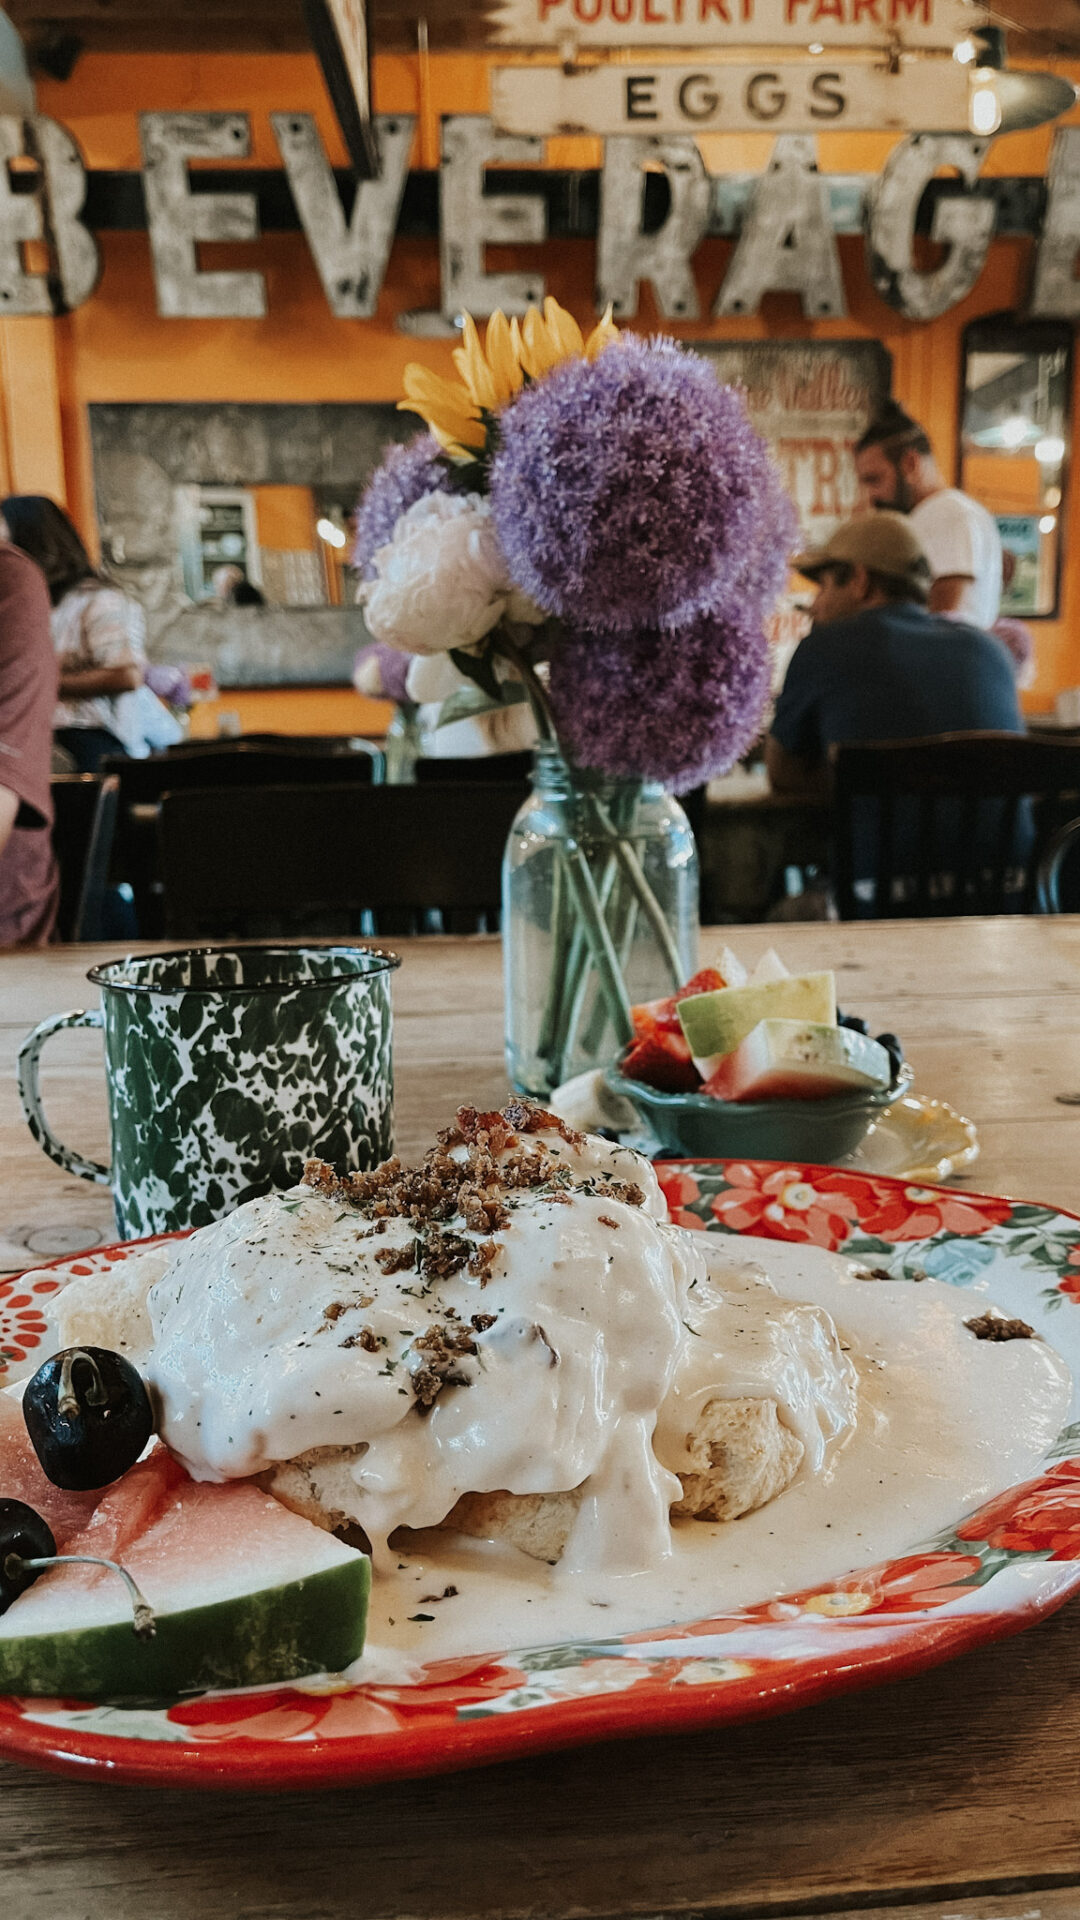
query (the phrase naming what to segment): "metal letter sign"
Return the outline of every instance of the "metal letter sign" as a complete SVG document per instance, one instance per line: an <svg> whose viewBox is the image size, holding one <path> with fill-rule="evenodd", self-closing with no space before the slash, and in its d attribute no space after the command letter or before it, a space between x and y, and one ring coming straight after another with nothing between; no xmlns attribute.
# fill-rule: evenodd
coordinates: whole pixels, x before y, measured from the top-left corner
<svg viewBox="0 0 1080 1920"><path fill-rule="evenodd" d="M73 137L56 121L42 117L26 120L8 115L0 118L0 315L53 315L69 311L87 301L98 280L100 260L96 241L78 217L84 202L86 182L82 159ZM8 163L23 156L37 161L41 175L34 193L13 193ZM50 250L50 269L46 274L26 272L22 254L23 242L44 239Z"/></svg>
<svg viewBox="0 0 1080 1920"><path fill-rule="evenodd" d="M762 59L755 65L608 64L571 69L532 66L495 69L491 75L492 118L509 133L611 135L636 132L690 134L724 131L772 130L779 133L870 129L885 131L969 129L969 82L967 70L950 58L903 60L895 74L882 59L860 61L833 57L810 63Z"/></svg>
<svg viewBox="0 0 1080 1920"><path fill-rule="evenodd" d="M380 179L357 182L350 223L346 224L335 178L322 146L314 117L304 114L273 113L270 118L299 215L333 315L342 318L365 318L374 315L387 265L406 177L416 116L384 117L375 121L382 164Z"/></svg>
<svg viewBox="0 0 1080 1920"><path fill-rule="evenodd" d="M866 250L868 270L880 297L910 318L927 321L937 317L966 297L982 271L995 222L995 207L989 197L971 193L937 202L930 239L949 248L947 258L937 270L923 273L913 263L913 246L916 213L923 191L940 169L956 169L969 187L975 183L990 141L971 137L916 135L892 151L869 198Z"/></svg>
<svg viewBox="0 0 1080 1920"><path fill-rule="evenodd" d="M716 316L755 313L766 291L799 292L804 314L816 318L842 317L847 313L840 262L831 223L826 182L818 172L813 141L805 136L784 136L777 140L768 169L756 186L735 254L714 307Z"/></svg>
<svg viewBox="0 0 1080 1920"><path fill-rule="evenodd" d="M556 48L575 42L582 48L615 47L765 46L803 49L817 39L831 46L863 47L900 38L907 47L950 49L984 19L984 10L963 0L498 0L491 13L491 38L503 46Z"/></svg>
<svg viewBox="0 0 1080 1920"><path fill-rule="evenodd" d="M610 301L615 314L621 318L637 314L639 281L651 281L660 312L668 319L697 319L700 310L690 259L707 230L711 203L711 182L694 141L615 138L606 142L601 185L601 212L598 231L597 304L602 307ZM660 164L667 176L672 204L658 231L647 235L642 228L646 167Z"/></svg>
<svg viewBox="0 0 1080 1920"><path fill-rule="evenodd" d="M1080 318L1080 281L1076 276L1077 257L1080 250L1080 128L1063 128L1056 134L1049 173L1047 208L1038 250L1029 312L1036 317Z"/></svg>
<svg viewBox="0 0 1080 1920"><path fill-rule="evenodd" d="M498 136L487 116L464 115L444 118L442 135L441 214L442 312L452 322L463 309L476 316L489 316L497 307L509 314L521 314L544 299L544 282L538 275L485 273L484 253L486 244L539 244L546 236L546 206L540 196L484 195L484 167L495 162L539 162L544 158L541 141Z"/></svg>
<svg viewBox="0 0 1080 1920"><path fill-rule="evenodd" d="M196 242L250 240L258 237L256 202L252 194L192 194L185 164L189 158L246 158L250 149L249 123L245 113L145 113L138 116L144 163L144 185L159 312L165 318L263 317L267 311L264 278L256 272L199 272L196 253Z"/></svg>

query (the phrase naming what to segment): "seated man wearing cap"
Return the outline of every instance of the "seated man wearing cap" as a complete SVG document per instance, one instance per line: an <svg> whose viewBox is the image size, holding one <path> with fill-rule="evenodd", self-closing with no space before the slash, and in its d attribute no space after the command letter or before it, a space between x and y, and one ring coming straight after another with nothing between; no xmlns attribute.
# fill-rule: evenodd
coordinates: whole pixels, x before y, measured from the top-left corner
<svg viewBox="0 0 1080 1920"><path fill-rule="evenodd" d="M817 584L812 628L793 653L766 744L766 767L774 790L820 796L827 790L827 757L831 745L905 739L946 733L991 730L1023 733L1012 663L1002 643L979 629L928 611L931 569L915 532L903 514L883 511L838 527L824 547L797 556L793 566Z"/></svg>

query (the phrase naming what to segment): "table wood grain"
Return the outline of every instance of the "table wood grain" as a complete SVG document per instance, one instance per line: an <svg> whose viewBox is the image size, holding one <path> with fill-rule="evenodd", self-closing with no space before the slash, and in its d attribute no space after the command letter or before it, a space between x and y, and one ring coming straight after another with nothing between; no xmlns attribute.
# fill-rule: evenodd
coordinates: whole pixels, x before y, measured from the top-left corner
<svg viewBox="0 0 1080 1920"><path fill-rule="evenodd" d="M316 1795L189 1795L54 1778L0 1763L0 1915L3 1920L337 1920L603 1920L609 1915L826 1916L881 1920L899 1908L913 1920L1078 1920L1080 1913L1080 1605L1074 1603L1028 1632L922 1675L757 1724L694 1735L592 1747L445 1778ZM750 961L775 939L791 967L835 966L843 1006L901 1034L922 1091L946 1098L977 1121L984 1151L968 1185L1080 1209L1080 1107L1061 1100L1080 1093L1080 918L734 929L734 945ZM405 1155L417 1154L462 1099L494 1105L503 1093L499 943L486 939L401 942L405 962L395 982L398 1139ZM111 1237L108 1195L62 1173L34 1145L20 1118L12 1074L19 1041L38 1018L94 1002L84 974L105 949L73 948L0 957L0 1271ZM53 1124L83 1150L103 1156L107 1142L99 1041L65 1034L46 1052L45 1097ZM725 935L703 939L705 957Z"/></svg>

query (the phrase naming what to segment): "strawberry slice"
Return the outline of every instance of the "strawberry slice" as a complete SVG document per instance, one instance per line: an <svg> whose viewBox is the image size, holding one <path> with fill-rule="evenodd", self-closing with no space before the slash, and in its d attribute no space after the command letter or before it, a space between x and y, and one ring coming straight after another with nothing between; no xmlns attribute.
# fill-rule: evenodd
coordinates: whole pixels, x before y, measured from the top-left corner
<svg viewBox="0 0 1080 1920"><path fill-rule="evenodd" d="M673 1092L695 1091L700 1085L700 1077L691 1057L688 1045L681 1034L668 1032L654 1024L652 1031L636 1038L623 1058L622 1071L625 1076L645 1083L659 1090Z"/></svg>
<svg viewBox="0 0 1080 1920"><path fill-rule="evenodd" d="M714 968L708 968L698 971L673 997L673 1004L692 996L723 989L727 984L719 971Z"/></svg>
<svg viewBox="0 0 1080 1920"><path fill-rule="evenodd" d="M675 994L633 1007L631 1011L635 1037L639 1040L652 1038L658 1030L682 1039L682 1031L677 1012L677 1003L688 997L722 988L725 984L722 975L715 969L702 969Z"/></svg>

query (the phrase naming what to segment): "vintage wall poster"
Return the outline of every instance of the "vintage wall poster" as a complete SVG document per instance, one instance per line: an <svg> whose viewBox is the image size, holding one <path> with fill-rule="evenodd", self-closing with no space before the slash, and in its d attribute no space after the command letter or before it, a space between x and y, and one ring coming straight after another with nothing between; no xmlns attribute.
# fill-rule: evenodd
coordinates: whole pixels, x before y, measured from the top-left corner
<svg viewBox="0 0 1080 1920"><path fill-rule="evenodd" d="M891 359L883 346L873 341L818 342L794 339L777 341L695 343L696 349L712 362L720 379L744 388L751 419L772 448L798 512L803 545L818 546L855 511L859 496L852 449L891 388ZM791 652L808 625L805 610L807 592L784 597L772 622L770 636L774 650L774 683L778 687Z"/></svg>

